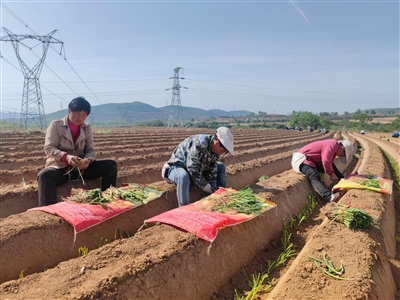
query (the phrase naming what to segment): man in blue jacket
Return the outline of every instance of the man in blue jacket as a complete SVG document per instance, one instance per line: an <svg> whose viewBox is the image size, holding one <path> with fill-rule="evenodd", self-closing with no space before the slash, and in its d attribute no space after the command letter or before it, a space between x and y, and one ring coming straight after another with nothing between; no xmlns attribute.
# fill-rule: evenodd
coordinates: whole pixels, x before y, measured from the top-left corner
<svg viewBox="0 0 400 300"><path fill-rule="evenodd" d="M214 135L209 135L203 134L193 135L187 138L176 147L170 159L164 165L162 171L162 177L168 182L177 185L177 194L179 206L190 204L190 199L189 192L191 183L194 183L195 188L200 189L210 194L217 190L220 187L226 187L226 173L224 164L218 161L221 154L228 153L234 155L234 148L233 144L234 140L232 133L227 127L219 127Z"/></svg>

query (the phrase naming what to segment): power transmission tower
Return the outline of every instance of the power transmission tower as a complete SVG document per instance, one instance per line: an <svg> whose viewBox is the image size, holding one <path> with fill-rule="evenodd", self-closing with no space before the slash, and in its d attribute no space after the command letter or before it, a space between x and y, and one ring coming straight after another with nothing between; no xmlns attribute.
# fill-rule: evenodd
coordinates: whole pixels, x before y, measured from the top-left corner
<svg viewBox="0 0 400 300"><path fill-rule="evenodd" d="M9 110L9 114L10 116L11 122L14 122L15 117L17 113L15 112L10 112Z"/></svg>
<svg viewBox="0 0 400 300"><path fill-rule="evenodd" d="M183 77L179 77L179 72L182 68L177 66L174 70L174 77L170 77L170 79L173 79L173 85L171 89L166 89L166 91L168 90L172 90L172 97L170 109L170 115L168 121L168 128L171 129L176 125L176 126L181 127L183 126L181 108L180 89L182 88L187 89L187 87L182 87L179 83L179 79L186 79Z"/></svg>
<svg viewBox="0 0 400 300"><path fill-rule="evenodd" d="M20 128L24 128L27 129L30 125L35 124L42 129L47 127L45 117L43 101L40 87L39 78L50 44L61 43L63 48L63 42L52 37L57 30L55 30L44 36L34 35L20 35L14 34L3 26L3 29L7 34L0 39L0 41L11 42L23 73L24 77L24 83L21 109L20 124ZM24 39L38 40L42 45L42 56L32 69L21 59L19 52L19 45L21 44L31 50L34 47L29 47L22 42Z"/></svg>
<svg viewBox="0 0 400 300"><path fill-rule="evenodd" d="M63 104L61 100L60 105L60 118L64 116L63 108Z"/></svg>

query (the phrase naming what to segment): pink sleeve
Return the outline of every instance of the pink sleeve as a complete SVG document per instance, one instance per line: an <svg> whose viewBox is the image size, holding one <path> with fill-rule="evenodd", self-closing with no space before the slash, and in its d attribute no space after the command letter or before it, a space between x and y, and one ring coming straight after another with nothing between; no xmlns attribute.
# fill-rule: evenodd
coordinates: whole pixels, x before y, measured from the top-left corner
<svg viewBox="0 0 400 300"><path fill-rule="evenodd" d="M329 175L333 173L334 172L332 164L335 157L335 154L338 148L339 145L336 141L323 146L321 153L321 162L325 171L325 173Z"/></svg>

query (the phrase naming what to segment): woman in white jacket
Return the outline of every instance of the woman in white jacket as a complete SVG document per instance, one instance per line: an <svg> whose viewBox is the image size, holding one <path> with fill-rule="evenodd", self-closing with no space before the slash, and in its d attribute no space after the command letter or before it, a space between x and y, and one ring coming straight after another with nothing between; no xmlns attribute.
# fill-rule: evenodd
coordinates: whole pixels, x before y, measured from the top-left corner
<svg viewBox="0 0 400 300"><path fill-rule="evenodd" d="M68 116L51 122L46 132L44 150L47 157L45 168L40 171L37 177L38 185L38 189L39 207L57 203L57 186L76 179L89 179L102 178L102 182L101 187L103 191L111 186L116 186L117 170L117 164L112 160L95 160L96 154L93 139L93 132L91 126L84 122L91 111L91 106L89 102L82 97L77 97L70 102L68 106Z"/></svg>

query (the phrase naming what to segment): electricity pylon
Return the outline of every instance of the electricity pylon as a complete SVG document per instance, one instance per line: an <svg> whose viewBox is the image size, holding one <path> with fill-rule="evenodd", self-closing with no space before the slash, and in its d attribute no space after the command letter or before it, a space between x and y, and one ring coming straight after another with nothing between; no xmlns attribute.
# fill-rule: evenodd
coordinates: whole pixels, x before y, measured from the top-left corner
<svg viewBox="0 0 400 300"><path fill-rule="evenodd" d="M50 44L61 43L63 48L63 42L51 36L58 30L55 30L44 36L34 35L20 35L14 34L3 26L3 30L8 34L0 38L0 41L10 41L12 44L24 76L24 83L21 109L20 124L20 128L24 128L27 129L33 122L42 129L47 127L46 122L43 102L39 80L39 78L45 59ZM19 45L21 44L31 50L32 48L25 45L22 41L26 39L38 40L42 45L42 56L32 69L21 59L19 52Z"/></svg>
<svg viewBox="0 0 400 300"><path fill-rule="evenodd" d="M176 126L181 127L183 126L181 108L180 89L182 88L187 89L187 87L182 87L179 83L179 79L186 79L183 77L179 77L179 72L182 68L177 66L174 70L174 77L170 77L170 79L173 79L172 93L172 97L170 109L170 115L168 121L168 128L171 129L176 125ZM166 90L170 90L170 89L166 89Z"/></svg>

